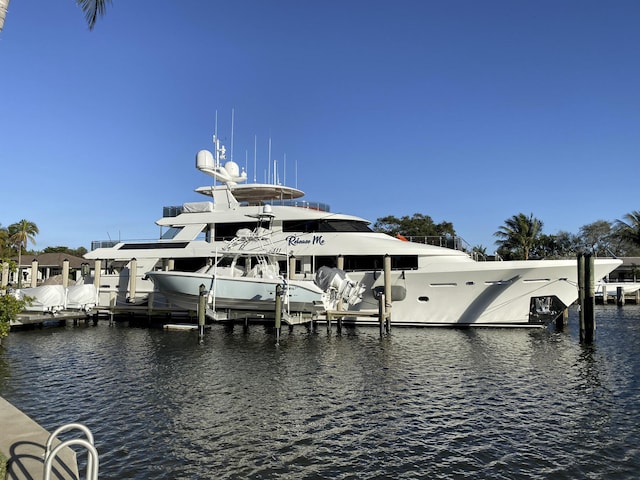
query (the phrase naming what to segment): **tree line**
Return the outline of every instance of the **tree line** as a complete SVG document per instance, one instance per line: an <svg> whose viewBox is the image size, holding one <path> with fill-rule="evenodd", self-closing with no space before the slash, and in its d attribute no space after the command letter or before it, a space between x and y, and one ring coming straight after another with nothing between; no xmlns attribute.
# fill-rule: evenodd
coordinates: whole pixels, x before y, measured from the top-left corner
<svg viewBox="0 0 640 480"><path fill-rule="evenodd" d="M554 234L543 233L543 221L530 214L519 213L506 219L494 234L497 255L504 260L550 259L572 257L581 252L591 252L598 256L640 256L640 211L633 211L614 221L599 220L581 227L578 233L559 231ZM401 217L389 216L379 218L373 225L373 230L394 236L407 237L441 237L453 239L456 235L453 223L445 221L436 224L430 216L416 212L414 215ZM471 252L487 257L487 247L480 244L471 248Z"/></svg>

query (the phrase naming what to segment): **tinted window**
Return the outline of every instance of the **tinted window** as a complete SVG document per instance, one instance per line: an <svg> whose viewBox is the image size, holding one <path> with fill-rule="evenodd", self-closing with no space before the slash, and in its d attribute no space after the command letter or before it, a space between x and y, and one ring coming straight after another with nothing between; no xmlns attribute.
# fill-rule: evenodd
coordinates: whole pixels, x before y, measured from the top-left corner
<svg viewBox="0 0 640 480"><path fill-rule="evenodd" d="M372 232L367 223L360 221L332 219L322 219L318 220L305 220L283 221L283 232L309 233L320 232Z"/></svg>

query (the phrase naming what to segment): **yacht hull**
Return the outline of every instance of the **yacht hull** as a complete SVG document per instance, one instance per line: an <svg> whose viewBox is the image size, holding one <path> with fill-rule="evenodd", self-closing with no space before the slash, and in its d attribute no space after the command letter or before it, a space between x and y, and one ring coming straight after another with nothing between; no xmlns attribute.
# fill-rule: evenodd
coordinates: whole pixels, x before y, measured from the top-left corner
<svg viewBox="0 0 640 480"><path fill-rule="evenodd" d="M248 311L273 312L275 307L276 286L281 285L286 293L284 299L285 305L290 312L317 313L322 310L322 298L323 292L310 281L289 281L285 284L281 278L275 278L217 277L210 274L186 272L159 271L157 272L148 272L147 276L153 281L157 290L165 296L169 302L178 307L190 310L198 310L200 286L204 286L207 296L207 307L216 310L222 310L226 309Z"/></svg>
<svg viewBox="0 0 640 480"><path fill-rule="evenodd" d="M426 271L391 271L392 297L391 317L393 325L425 326L543 326L561 314L562 310L578 299L576 262L572 260L544 260L540 261L500 262L471 262L435 265ZM370 310L378 307L374 292L384 289L382 273L349 273L350 277L368 287L361 303L351 308L357 310ZM620 264L620 260L604 259L595 261L595 276L603 276Z"/></svg>

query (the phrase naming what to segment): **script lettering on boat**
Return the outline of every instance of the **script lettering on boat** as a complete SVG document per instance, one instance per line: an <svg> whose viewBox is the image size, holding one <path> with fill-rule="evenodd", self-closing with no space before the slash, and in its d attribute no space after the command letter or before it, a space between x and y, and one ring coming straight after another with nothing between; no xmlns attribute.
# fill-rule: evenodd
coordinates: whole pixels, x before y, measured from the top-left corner
<svg viewBox="0 0 640 480"><path fill-rule="evenodd" d="M291 246L306 245L324 245L325 241L322 235L315 235L311 238L305 238L295 235L291 235L286 238L287 245Z"/></svg>

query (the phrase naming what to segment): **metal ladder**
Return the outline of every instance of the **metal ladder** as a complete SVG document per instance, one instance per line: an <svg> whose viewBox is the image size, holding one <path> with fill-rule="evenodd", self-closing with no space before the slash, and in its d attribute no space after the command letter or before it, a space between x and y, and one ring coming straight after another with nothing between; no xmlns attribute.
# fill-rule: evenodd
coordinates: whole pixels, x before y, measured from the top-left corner
<svg viewBox="0 0 640 480"><path fill-rule="evenodd" d="M87 427L78 423L69 423L58 428L49 436L45 446L43 480L51 480L52 468L53 461L62 449L74 445L78 445L86 448L88 453L86 475L86 480L98 480L98 471L99 463L97 450L94 446L94 442L93 435ZM82 438L71 439L61 442L54 448L51 447L59 434L71 430L79 430L85 435L86 439Z"/></svg>

